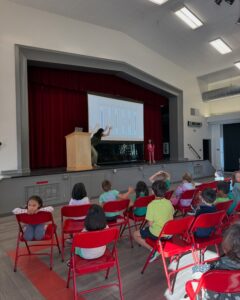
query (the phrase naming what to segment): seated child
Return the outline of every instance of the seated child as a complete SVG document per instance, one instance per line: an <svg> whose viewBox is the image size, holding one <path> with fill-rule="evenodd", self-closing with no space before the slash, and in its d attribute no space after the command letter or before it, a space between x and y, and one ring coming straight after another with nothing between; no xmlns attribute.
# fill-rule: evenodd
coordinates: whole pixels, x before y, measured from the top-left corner
<svg viewBox="0 0 240 300"><path fill-rule="evenodd" d="M193 272L197 272L206 273L201 270L205 269L206 271L211 270L239 270L240 273L240 223L235 223L225 232L222 244L222 248L224 252L224 256L221 257L216 261L210 264L203 265L204 269L202 266L200 271L198 266L193 267ZM222 300L226 299L235 300L240 299L240 294L217 294L211 291L205 291L203 299L217 299Z"/></svg>
<svg viewBox="0 0 240 300"><path fill-rule="evenodd" d="M228 214L231 214L233 212L240 201L240 171L235 171L232 177L232 191L233 192L229 193L229 199L233 199L233 202L231 206L228 211Z"/></svg>
<svg viewBox="0 0 240 300"><path fill-rule="evenodd" d="M216 201L213 203L215 204L223 202L229 201L228 195L229 191L229 183L224 181L219 181L217 184L217 194Z"/></svg>
<svg viewBox="0 0 240 300"><path fill-rule="evenodd" d="M188 190L191 190L195 188L195 185L192 178L191 174L186 172L182 177L182 184L180 184L177 188L175 192L175 197L172 198L171 201L173 205L177 205L179 201L179 200L181 197L182 193ZM193 199L182 199L181 201L180 199L180 204L183 206L188 206L191 204L192 200Z"/></svg>
<svg viewBox="0 0 240 300"><path fill-rule="evenodd" d="M102 205L107 202L116 200L121 199L127 199L129 196L134 190L132 187L129 187L127 192L123 194L116 190L112 189L111 182L107 180L104 180L102 183L102 188L104 192L100 195L99 200L100 204ZM121 212L114 212L110 213L110 212L105 214L108 221L115 221L117 217Z"/></svg>
<svg viewBox="0 0 240 300"><path fill-rule="evenodd" d="M158 171L158 172L152 175L149 179L150 182L152 183L157 180L164 181L166 183L167 191L170 187L170 174L168 172L162 171Z"/></svg>
<svg viewBox="0 0 240 300"><path fill-rule="evenodd" d="M135 200L141 197L148 196L149 194L149 190L145 182L141 181L138 181L136 185L136 190L135 188L136 195L132 198L133 202L137 201ZM146 214L147 208L147 207L138 207L134 210L134 214L137 216L144 216Z"/></svg>
<svg viewBox="0 0 240 300"><path fill-rule="evenodd" d="M106 222L106 218L102 207L96 204L93 204L89 209L88 213L85 219L84 224L85 227L82 232L91 231L103 230L103 229L107 228ZM104 254L106 250L106 246L100 246L102 247L90 248L76 248L75 251L76 254L85 259L95 259L100 257Z"/></svg>
<svg viewBox="0 0 240 300"><path fill-rule="evenodd" d="M53 212L54 208L50 206L46 207L43 207L43 202L41 198L39 196L33 195L28 200L26 206L27 207L23 209L21 208L16 208L12 211L14 215L15 214L25 214L23 213L32 214L30 215L35 214L41 211ZM47 225L43 224L37 224L33 225L29 224L26 224L24 228L24 236L23 234L24 239L28 241L37 240L42 240L45 235L45 230L46 232Z"/></svg>
<svg viewBox="0 0 240 300"><path fill-rule="evenodd" d="M73 188L72 193L72 197L69 202L69 205L80 205L89 204L90 202L88 197L87 196L86 190L84 184L82 183L76 183Z"/></svg>
<svg viewBox="0 0 240 300"><path fill-rule="evenodd" d="M153 240L157 240L162 229L166 222L173 219L174 209L170 200L164 199L164 195L167 190L166 183L163 181L156 180L152 185L152 189L154 194L156 198L149 204L147 208L146 219L148 222L148 226L143 229L135 231L133 235L135 241L147 249L152 250L152 248L145 240L148 238Z"/></svg>
<svg viewBox="0 0 240 300"><path fill-rule="evenodd" d="M214 207L214 203L216 199L216 191L210 188L207 188L203 190L200 196L200 199L202 203L196 211L195 214L196 217L204 213L210 213L215 212L217 211L215 205ZM211 227L209 228L198 228L195 233L195 236L198 237L204 238L205 237L209 237L212 232L215 229Z"/></svg>

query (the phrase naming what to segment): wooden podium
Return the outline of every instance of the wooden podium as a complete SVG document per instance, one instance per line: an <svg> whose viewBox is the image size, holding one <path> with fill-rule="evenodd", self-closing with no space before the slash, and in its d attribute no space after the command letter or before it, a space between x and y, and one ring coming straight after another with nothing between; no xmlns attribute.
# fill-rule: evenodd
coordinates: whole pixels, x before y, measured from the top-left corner
<svg viewBox="0 0 240 300"><path fill-rule="evenodd" d="M88 170L92 169L91 154L91 148L90 135L92 134L85 132L74 132L72 133L67 135L66 138L67 161L67 170L70 171L75 171Z"/></svg>

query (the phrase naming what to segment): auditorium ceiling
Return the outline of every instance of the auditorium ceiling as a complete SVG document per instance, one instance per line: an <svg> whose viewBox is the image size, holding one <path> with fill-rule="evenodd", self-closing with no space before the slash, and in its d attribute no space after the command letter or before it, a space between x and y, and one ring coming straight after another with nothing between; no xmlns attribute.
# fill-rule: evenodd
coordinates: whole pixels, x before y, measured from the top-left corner
<svg viewBox="0 0 240 300"><path fill-rule="evenodd" d="M215 77L222 79L227 76L239 76L240 72L234 65L234 62L240 61L240 24L236 23L240 16L240 2L237 0L231 5L223 1L221 5L216 5L215 0L171 0L160 6L153 3L147 0L43 0L39 1L31 0L8 0L13 2L90 23L120 31L126 34L170 60L184 68L197 77L202 76L208 76L209 80L213 82ZM204 25L197 29L193 30L183 23L174 13L177 9L182 7L183 4L201 19ZM227 44L232 48L232 52L224 55L220 54L208 44L209 42L221 36Z"/></svg>

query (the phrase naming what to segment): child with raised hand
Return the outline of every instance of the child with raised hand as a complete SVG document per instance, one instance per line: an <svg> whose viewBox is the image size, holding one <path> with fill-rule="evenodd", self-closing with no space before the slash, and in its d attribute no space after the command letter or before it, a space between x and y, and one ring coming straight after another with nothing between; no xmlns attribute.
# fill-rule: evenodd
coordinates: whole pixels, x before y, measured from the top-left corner
<svg viewBox="0 0 240 300"><path fill-rule="evenodd" d="M135 190L131 187L128 187L128 191L125 193L123 193L123 194L116 190L112 188L111 182L108 180L104 180L102 183L102 188L104 192L104 193L101 194L99 198L99 201L101 205L105 205L103 204L110 201L114 201L120 199L128 199L130 194ZM111 213L106 213L106 217L108 221L114 221L121 212L115 212Z"/></svg>
<svg viewBox="0 0 240 300"><path fill-rule="evenodd" d="M193 181L192 176L191 174L186 172L182 177L182 182L177 188L175 192L175 197L172 198L171 201L173 205L177 205L179 201L180 200L180 204L183 206L187 206L191 204L192 199L187 199L181 200L180 199L183 192L188 191L186 190L191 190L195 188L195 185Z"/></svg>
<svg viewBox="0 0 240 300"><path fill-rule="evenodd" d="M150 177L149 176L149 181L152 183L158 180L158 181L162 181L166 183L167 191L170 187L170 174L168 172L164 171L159 171L157 172Z"/></svg>
<svg viewBox="0 0 240 300"><path fill-rule="evenodd" d="M70 200L69 205L80 205L89 204L90 202L88 196L87 198L87 193L85 187L83 183L76 183L73 188L72 191L72 198Z"/></svg>
<svg viewBox="0 0 240 300"><path fill-rule="evenodd" d="M85 227L82 232L91 231L103 230L103 229L107 228L106 218L102 207L96 204L93 204L89 209L88 213L85 219L84 224ZM76 248L75 253L85 259L95 259L100 257L105 253L106 247L107 246L100 246L102 247L90 248Z"/></svg>
<svg viewBox="0 0 240 300"><path fill-rule="evenodd" d="M43 202L41 198L39 196L33 195L28 200L25 208L16 208L12 211L14 215L15 214L22 214L26 213L32 215L37 213L40 211L53 212L53 207L49 206L45 207L43 206ZM38 224L32 225L27 223L24 229L24 236L23 234L24 239L28 241L37 240L42 240L45 234L46 229L48 225L42 224Z"/></svg>
<svg viewBox="0 0 240 300"><path fill-rule="evenodd" d="M156 198L149 204L147 208L146 219L148 222L148 226L143 229L135 231L133 235L136 242L146 248L152 251L152 247L145 241L148 238L153 240L157 240L162 229L166 222L173 219L174 209L170 200L164 199L164 195L167 190L166 182L158 180L152 184L152 189L154 194ZM150 260L153 261L155 257Z"/></svg>

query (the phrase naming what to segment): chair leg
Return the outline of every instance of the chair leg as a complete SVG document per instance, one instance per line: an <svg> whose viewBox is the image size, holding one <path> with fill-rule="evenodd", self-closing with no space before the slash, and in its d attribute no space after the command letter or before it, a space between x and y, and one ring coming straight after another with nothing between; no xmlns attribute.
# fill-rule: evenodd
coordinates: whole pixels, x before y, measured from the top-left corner
<svg viewBox="0 0 240 300"><path fill-rule="evenodd" d="M28 244L26 240L24 240L24 242L25 244L29 255L31 255L31 252Z"/></svg>
<svg viewBox="0 0 240 300"><path fill-rule="evenodd" d="M50 255L50 270L52 270L53 264L53 250L54 238L54 234L52 234L51 244Z"/></svg>
<svg viewBox="0 0 240 300"><path fill-rule="evenodd" d="M66 287L69 288L70 276L71 278L70 274L71 276L71 260L70 258L70 263L68 271L67 283Z"/></svg>
<svg viewBox="0 0 240 300"><path fill-rule="evenodd" d="M20 238L18 234L18 236L17 243L15 256L14 271L15 273L17 270L17 264L19 256L18 257L19 249L19 240Z"/></svg>
<svg viewBox="0 0 240 300"><path fill-rule="evenodd" d="M77 300L77 292L76 277L75 271L73 268L73 281L74 295L74 300Z"/></svg>
<svg viewBox="0 0 240 300"><path fill-rule="evenodd" d="M141 274L143 274L149 263L151 257L154 253L155 252L155 248L154 247L148 256L143 268L141 271Z"/></svg>
<svg viewBox="0 0 240 300"><path fill-rule="evenodd" d="M133 248L133 241L131 231L129 220L128 221L128 225L129 237L131 245L131 248ZM126 225L125 224L125 226L126 226Z"/></svg>
<svg viewBox="0 0 240 300"><path fill-rule="evenodd" d="M108 268L105 276L105 279L109 279L108 278L110 272L110 268Z"/></svg>
<svg viewBox="0 0 240 300"><path fill-rule="evenodd" d="M62 239L61 243L62 247L61 252L62 258L62 262L64 262L64 250L65 246L64 233L62 233Z"/></svg>
<svg viewBox="0 0 240 300"><path fill-rule="evenodd" d="M126 224L125 224L120 233L120 237L122 237L123 233L124 232L126 228Z"/></svg>
<svg viewBox="0 0 240 300"><path fill-rule="evenodd" d="M162 259L164 268L165 274L167 281L167 283L170 294L172 294L173 290L171 284L170 275L169 277L168 270L165 258L164 258L162 254Z"/></svg>
<svg viewBox="0 0 240 300"><path fill-rule="evenodd" d="M122 285L120 271L118 259L117 252L116 253L116 262L117 274L118 278L119 286L120 299L123 300L124 300L122 290Z"/></svg>
<svg viewBox="0 0 240 300"><path fill-rule="evenodd" d="M61 254L61 251L58 237L56 232L55 230L55 234L56 244L58 248L59 254Z"/></svg>

